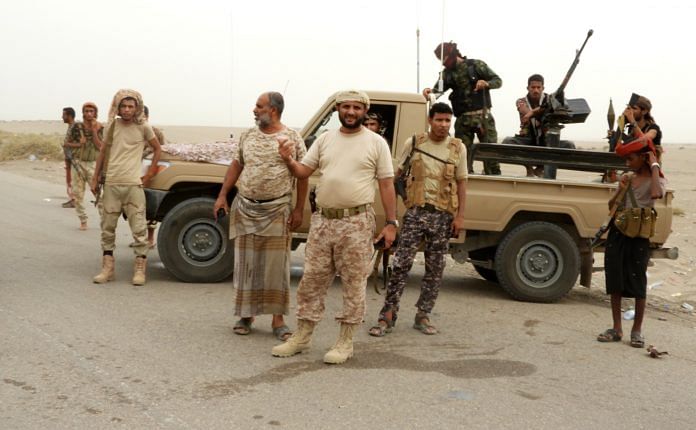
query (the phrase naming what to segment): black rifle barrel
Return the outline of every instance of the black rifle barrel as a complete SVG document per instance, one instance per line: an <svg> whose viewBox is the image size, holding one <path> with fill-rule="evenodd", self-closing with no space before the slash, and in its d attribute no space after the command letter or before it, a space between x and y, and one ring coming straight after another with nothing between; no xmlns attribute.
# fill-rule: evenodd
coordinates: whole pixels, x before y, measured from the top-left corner
<svg viewBox="0 0 696 430"><path fill-rule="evenodd" d="M562 95L567 85L579 62L580 55L581 55L587 42L594 32L591 28L587 34L586 38L581 47L577 52L574 60L564 78L561 84L556 92L557 95Z"/></svg>

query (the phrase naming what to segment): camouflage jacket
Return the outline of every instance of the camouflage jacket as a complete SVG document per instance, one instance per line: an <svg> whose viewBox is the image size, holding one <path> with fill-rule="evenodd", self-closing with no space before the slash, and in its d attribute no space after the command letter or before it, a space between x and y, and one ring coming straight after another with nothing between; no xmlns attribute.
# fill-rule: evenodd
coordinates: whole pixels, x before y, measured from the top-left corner
<svg viewBox="0 0 696 430"><path fill-rule="evenodd" d="M492 107L489 89L496 89L502 87L502 80L485 62L475 59L468 59L464 58L464 61L457 64L454 69L443 69L443 78L444 90L453 89L449 97L455 116L458 116L466 112L476 111L484 108L484 99L486 108ZM475 85L478 80L484 80L488 82L489 88L483 91L474 92Z"/></svg>
<svg viewBox="0 0 696 430"><path fill-rule="evenodd" d="M93 131L90 129L85 127L83 123L76 121L73 133L74 135L74 141L82 142L84 136L84 141L79 149L73 149L73 155L76 160L83 161L95 161L99 152L96 147L93 140ZM103 126L98 129L98 135L101 140L103 140L103 132L104 128Z"/></svg>

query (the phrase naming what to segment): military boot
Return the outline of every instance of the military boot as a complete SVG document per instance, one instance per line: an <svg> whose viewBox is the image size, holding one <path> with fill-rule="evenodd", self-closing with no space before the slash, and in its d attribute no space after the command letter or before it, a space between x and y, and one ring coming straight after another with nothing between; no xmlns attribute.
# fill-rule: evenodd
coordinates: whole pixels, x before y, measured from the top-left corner
<svg viewBox="0 0 696 430"><path fill-rule="evenodd" d="M312 321L297 319L297 330L282 344L273 347L272 351L272 355L278 357L289 357L299 353L310 348L311 344L311 337L316 323Z"/></svg>
<svg viewBox="0 0 696 430"><path fill-rule="evenodd" d="M100 284L105 283L114 279L114 259L113 255L104 255L102 261L102 268L100 273L93 278L93 282Z"/></svg>
<svg viewBox="0 0 696 430"><path fill-rule="evenodd" d="M325 355L323 361L328 364L339 364L343 363L353 356L353 332L357 324L352 324L342 323L341 325L339 337L334 345Z"/></svg>
<svg viewBox="0 0 696 430"><path fill-rule="evenodd" d="M145 284L146 280L145 271L146 273L146 258L139 256L135 258L134 267L134 274L132 280L132 284L136 286L141 286Z"/></svg>

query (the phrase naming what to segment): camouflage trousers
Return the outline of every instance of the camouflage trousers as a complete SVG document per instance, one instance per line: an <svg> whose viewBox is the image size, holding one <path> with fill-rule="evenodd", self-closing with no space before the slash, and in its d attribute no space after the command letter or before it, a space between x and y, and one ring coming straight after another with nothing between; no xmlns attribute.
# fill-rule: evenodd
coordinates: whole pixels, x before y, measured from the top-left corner
<svg viewBox="0 0 696 430"><path fill-rule="evenodd" d="M445 266L445 258L447 253L453 217L450 213L442 211L429 211L421 207L412 207L405 212L403 219L403 223L392 264L392 272L387 289L384 305L379 316L379 320L385 320L385 312L392 311L392 321L396 323L400 299L403 293L408 275L421 242L425 242L425 274L422 280L420 296L416 304L419 314L429 314L435 305Z"/></svg>
<svg viewBox="0 0 696 430"><path fill-rule="evenodd" d="M479 142L490 143L497 143L497 132L495 126L495 120L490 111L483 123L486 131L485 136L482 132L482 119L480 115L469 115L463 114L458 117L455 122L455 136L463 141L467 149L469 173L474 173L473 166L472 150L471 147L475 136L478 136ZM488 175L501 175L500 166L497 161L484 161L484 173Z"/></svg>
<svg viewBox="0 0 696 430"><path fill-rule="evenodd" d="M115 233L118 221L123 211L126 215L135 244L133 248L135 256L146 256L149 248L147 240L147 233L145 209L145 195L141 185L112 185L106 184L103 188L102 202L101 237L101 246L103 251L113 251L115 247Z"/></svg>
<svg viewBox="0 0 696 430"><path fill-rule="evenodd" d="M72 188L73 197L75 201L75 205L76 211L81 223L86 223L88 219L84 204L84 200L85 190L90 188L90 181L94 173L95 162L76 161L84 168L78 172L75 168L71 166ZM80 173L84 173L86 177L84 180Z"/></svg>
<svg viewBox="0 0 696 430"><path fill-rule="evenodd" d="M339 219L327 219L317 212L312 215L309 233L305 250L304 273L297 290L297 319L317 322L321 320L325 307L325 296L336 275L340 277L342 283L343 303L342 311L336 317L337 321L350 324L360 324L365 316L367 279L371 270L370 264L373 251L373 239L376 226L374 212L371 208L366 212Z"/></svg>

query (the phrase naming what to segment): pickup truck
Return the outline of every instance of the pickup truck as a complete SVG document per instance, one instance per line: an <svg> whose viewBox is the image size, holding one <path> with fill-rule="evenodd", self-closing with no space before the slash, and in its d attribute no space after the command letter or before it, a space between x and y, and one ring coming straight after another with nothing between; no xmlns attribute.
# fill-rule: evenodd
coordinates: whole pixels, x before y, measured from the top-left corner
<svg viewBox="0 0 696 430"><path fill-rule="evenodd" d="M607 202L617 186L584 180L553 180L502 175L494 176L470 174L467 185L465 232L450 242L450 255L459 263L470 262L483 278L498 284L514 298L523 301L550 302L561 299L577 282L589 288L593 271L594 253L603 251L602 245L592 248L590 242L608 215ZM218 282L233 274L234 245L228 240L228 219L213 220L212 208L227 169L226 165L187 161L163 152L161 169L146 190L148 219L161 221L158 237L158 251L165 268L179 280L186 282ZM504 163L553 163L560 169L599 171L623 167L621 160L612 153L552 148L535 148L496 144L478 144L472 152L474 160L497 159ZM390 147L394 162L398 158L402 144L413 135L427 130L427 102L420 94L367 91L371 101L371 111L380 113L387 123L384 136ZM652 240L652 258L676 258L678 250L663 247L671 231L673 194L671 190L655 204L658 215L656 233ZM300 131L308 148L323 131L340 126L335 108L335 98L332 94ZM307 212L302 226L293 235L293 250L306 239L310 216ZM384 220L384 211L378 198L374 205L379 226ZM319 179L316 175L310 178L310 187ZM400 201L397 213L403 214L404 208ZM228 197L231 202L236 189Z"/></svg>

